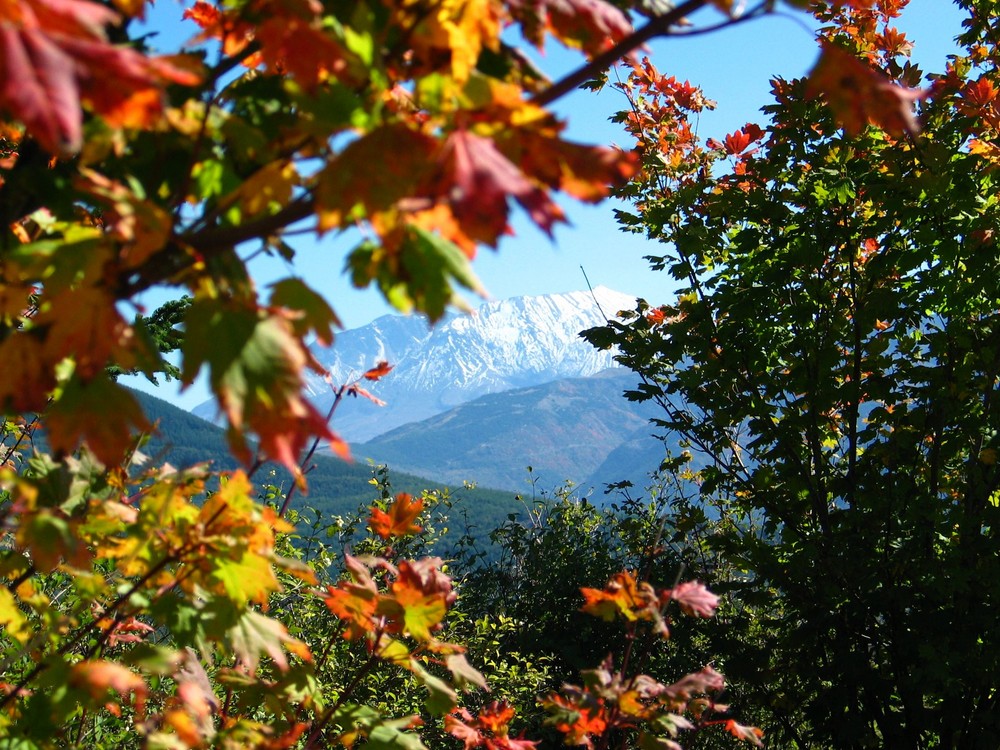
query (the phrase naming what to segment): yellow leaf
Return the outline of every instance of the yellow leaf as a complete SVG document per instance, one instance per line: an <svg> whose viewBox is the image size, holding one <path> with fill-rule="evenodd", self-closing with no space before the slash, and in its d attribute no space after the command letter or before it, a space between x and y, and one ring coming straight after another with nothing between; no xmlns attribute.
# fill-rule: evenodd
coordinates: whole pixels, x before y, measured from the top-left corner
<svg viewBox="0 0 1000 750"><path fill-rule="evenodd" d="M273 206L277 208L283 207L291 201L294 189L299 183L299 176L292 162L275 161L266 165L251 176L237 190L239 204L247 216L255 216L266 212Z"/></svg>
<svg viewBox="0 0 1000 750"><path fill-rule="evenodd" d="M4 586L0 586L0 626L3 626L7 635L22 644L26 644L31 639L31 631L26 619L19 609L16 600L8 589Z"/></svg>

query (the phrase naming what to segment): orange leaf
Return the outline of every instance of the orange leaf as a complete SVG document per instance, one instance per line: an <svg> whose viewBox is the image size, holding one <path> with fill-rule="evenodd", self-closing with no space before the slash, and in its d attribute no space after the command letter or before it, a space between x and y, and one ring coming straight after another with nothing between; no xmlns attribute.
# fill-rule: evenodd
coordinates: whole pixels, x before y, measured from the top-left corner
<svg viewBox="0 0 1000 750"><path fill-rule="evenodd" d="M109 691L113 690L122 696L134 694L137 713L141 715L148 690L144 680L124 666L110 661L84 661L72 666L68 680L70 685L84 689L96 700L104 700Z"/></svg>
<svg viewBox="0 0 1000 750"><path fill-rule="evenodd" d="M112 465L120 462L133 444L133 431L148 431L152 429L138 402L129 391L113 382L103 373L89 381L73 376L63 388L59 399L53 402L45 422L46 432L53 451L68 453L73 451L81 442L85 442L98 459L106 465Z"/></svg>
<svg viewBox="0 0 1000 750"><path fill-rule="evenodd" d="M363 377L368 380L373 381L377 381L389 373L394 368L386 361L380 361L375 367L370 369L364 373Z"/></svg>
<svg viewBox="0 0 1000 750"><path fill-rule="evenodd" d="M809 97L823 97L848 135L857 135L870 123L876 125L892 135L915 134L920 129L914 113L913 104L924 96L924 92L895 85L887 76L871 68L840 47L824 41L821 46L821 57L809 75L806 92Z"/></svg>
<svg viewBox="0 0 1000 750"><path fill-rule="evenodd" d="M371 529L383 539L387 539L393 536L404 536L421 532L422 527L413 523L423 509L423 500L419 499L415 500L408 493L398 493L388 508L388 512L384 512L377 508L373 508L369 522Z"/></svg>

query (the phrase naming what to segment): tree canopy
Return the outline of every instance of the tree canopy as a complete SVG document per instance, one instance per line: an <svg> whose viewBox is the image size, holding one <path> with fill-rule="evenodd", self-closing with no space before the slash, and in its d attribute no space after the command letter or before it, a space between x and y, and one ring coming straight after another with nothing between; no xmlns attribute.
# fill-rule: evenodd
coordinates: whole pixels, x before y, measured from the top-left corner
<svg viewBox="0 0 1000 750"><path fill-rule="evenodd" d="M663 305L643 303L624 320L588 334L595 343L621 346L621 359L645 379L631 397L659 402L662 428L682 434L705 468L687 472L704 499L727 519L710 545L743 571L728 581L744 608L726 665L771 708L766 727L796 747L989 747L1000 738L995 719L1000 669L988 634L998 623L997 467L1000 270L996 148L1000 54L993 33L998 15L993 3L961 2L969 14L960 41L963 53L928 75L907 59L911 44L895 29L888 3L867 9L830 8L819 15L823 47L854 57L830 75L851 75L861 59L874 64L902 91L925 80L931 83L912 122L922 129L914 138L904 118L896 131L866 127L860 107L857 121L836 122L828 108L810 97L815 81L776 79L762 125L749 124L721 140L698 140L688 124L703 95L664 84L651 65L636 69L626 88L632 107L621 117L638 139L644 170L623 190L634 206L619 215L625 226L661 243L649 260L682 285L677 298Z"/></svg>

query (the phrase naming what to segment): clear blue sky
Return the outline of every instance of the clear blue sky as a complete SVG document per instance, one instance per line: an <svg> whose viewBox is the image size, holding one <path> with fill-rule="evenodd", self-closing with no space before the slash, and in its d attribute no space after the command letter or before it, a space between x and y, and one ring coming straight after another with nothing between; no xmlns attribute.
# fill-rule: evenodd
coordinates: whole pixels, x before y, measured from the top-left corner
<svg viewBox="0 0 1000 750"><path fill-rule="evenodd" d="M642 257L659 251L638 237L618 232L610 203L590 207L561 200L572 225L557 227L554 243L517 213L513 222L515 236L502 240L498 252L482 249L473 266L493 298L572 291L586 287L579 267L584 267L593 285L603 285L655 301L667 301L671 289L667 275L651 273ZM769 17L690 39L656 40L647 52L660 71L702 86L707 96L718 102L718 109L703 115L699 130L705 137L720 137L758 118L758 109L769 101L770 79L777 75L789 78L804 75L816 59L816 45L807 25L807 16L788 9ZM354 243L349 239L300 237L293 243L299 251L294 269L270 258L253 264L250 269L260 286L297 273L330 300L347 328L360 326L391 311L375 290L355 290L342 273L345 254ZM953 39L959 33L962 16L956 6L945 0L912 0L898 25L916 45L914 57L926 71L942 71L947 55L955 51ZM563 98L555 108L568 122L568 138L581 142L630 146L626 135L607 119L626 104L621 94L609 89L598 94L580 91ZM183 5L169 0L159 0L148 20L150 30L163 30L153 43L164 52L172 51L191 34L178 23ZM198 382L181 395L171 385L152 390L144 379L128 379L128 383L189 408L206 399L208 391ZM581 64L580 56L553 46L535 60L553 80ZM714 11L705 11L690 18L698 28L722 20ZM164 297L149 297L150 306Z"/></svg>

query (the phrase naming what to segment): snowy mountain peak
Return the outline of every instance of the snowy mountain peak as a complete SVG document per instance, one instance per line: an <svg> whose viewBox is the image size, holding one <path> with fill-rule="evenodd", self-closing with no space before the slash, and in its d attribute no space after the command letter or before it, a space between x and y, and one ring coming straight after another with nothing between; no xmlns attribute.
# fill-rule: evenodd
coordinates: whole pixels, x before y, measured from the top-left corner
<svg viewBox="0 0 1000 750"><path fill-rule="evenodd" d="M380 409L369 403L344 402L337 412L334 427L351 442L367 440L403 424L424 419L486 394L546 383L565 378L587 376L615 366L611 353L595 350L578 337L579 331L602 324L619 310L635 307L635 298L601 286L593 290L540 296L527 296L486 302L471 314L452 313L433 327L419 316L383 316L366 326L339 333L332 348L313 348L313 354L337 384L351 381L381 359L395 365L392 373L369 389L388 404ZM321 376L307 374L307 390L314 403L324 411L332 401L331 389ZM210 418L216 413L214 402L197 407L194 413Z"/></svg>

